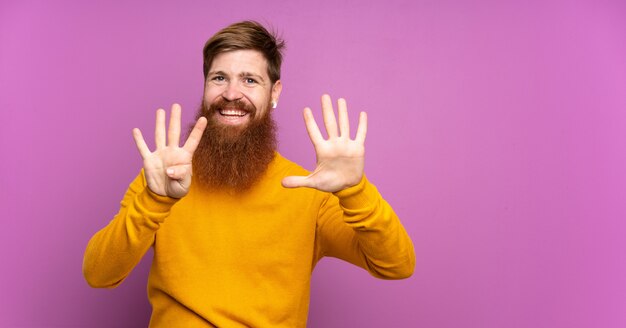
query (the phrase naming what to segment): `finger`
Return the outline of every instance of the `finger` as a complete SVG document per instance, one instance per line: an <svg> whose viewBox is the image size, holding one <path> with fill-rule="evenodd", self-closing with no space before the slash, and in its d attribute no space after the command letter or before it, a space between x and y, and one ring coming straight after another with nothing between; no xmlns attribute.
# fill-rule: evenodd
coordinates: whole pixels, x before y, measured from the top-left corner
<svg viewBox="0 0 626 328"><path fill-rule="evenodd" d="M314 188L313 181L306 176L289 176L284 178L281 182L282 186L286 188L294 188L305 187Z"/></svg>
<svg viewBox="0 0 626 328"><path fill-rule="evenodd" d="M168 145L171 146L179 147L180 138L181 120L181 108L179 104L173 104L171 110L169 125L168 132Z"/></svg>
<svg viewBox="0 0 626 328"><path fill-rule="evenodd" d="M143 159L147 158L151 153L143 137L141 132L138 128L134 128L132 131L133 137L137 148L139 152Z"/></svg>
<svg viewBox="0 0 626 328"><path fill-rule="evenodd" d="M204 117L200 117L196 123L185 143L183 147L188 152L193 154L198 146L201 139L204 131L207 125L207 119Z"/></svg>
<svg viewBox="0 0 626 328"><path fill-rule="evenodd" d="M169 167L166 169L166 173L168 177L174 180L182 180L186 178L189 174L190 165L179 165L177 166L173 166Z"/></svg>
<svg viewBox="0 0 626 328"><path fill-rule="evenodd" d="M155 144L157 149L165 148L166 144L165 127L165 111L162 109L158 109L156 113L155 139Z"/></svg>
<svg viewBox="0 0 626 328"><path fill-rule="evenodd" d="M331 99L328 94L323 95L321 100L322 106L323 117L327 133L329 138L337 137L338 134L337 129L337 125L334 113Z"/></svg>
<svg viewBox="0 0 626 328"><path fill-rule="evenodd" d="M342 98L341 97L338 101L338 114L339 128L340 136L343 137L350 138L350 130L348 113L347 108L346 100Z"/></svg>
<svg viewBox="0 0 626 328"><path fill-rule="evenodd" d="M306 127L309 136L311 140L314 145L324 141L324 139L312 113L311 108L305 108L303 113Z"/></svg>
<svg viewBox="0 0 626 328"><path fill-rule="evenodd" d="M367 130L367 116L366 112L361 112L360 114L358 128L357 127L357 132L355 137L355 141L359 143L363 144L365 141Z"/></svg>

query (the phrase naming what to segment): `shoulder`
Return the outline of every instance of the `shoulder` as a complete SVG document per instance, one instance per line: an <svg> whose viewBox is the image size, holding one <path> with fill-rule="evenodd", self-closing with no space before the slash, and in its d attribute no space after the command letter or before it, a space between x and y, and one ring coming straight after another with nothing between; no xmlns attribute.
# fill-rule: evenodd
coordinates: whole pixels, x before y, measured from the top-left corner
<svg viewBox="0 0 626 328"><path fill-rule="evenodd" d="M280 153L276 152L275 157L271 164L270 170L274 171L282 175L308 175L311 173L296 163L284 157Z"/></svg>

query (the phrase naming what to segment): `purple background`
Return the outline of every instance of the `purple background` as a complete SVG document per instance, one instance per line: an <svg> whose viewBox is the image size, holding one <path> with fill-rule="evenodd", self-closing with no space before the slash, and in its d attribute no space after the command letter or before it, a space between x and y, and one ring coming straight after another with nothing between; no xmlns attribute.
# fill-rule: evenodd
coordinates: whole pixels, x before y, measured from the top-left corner
<svg viewBox="0 0 626 328"><path fill-rule="evenodd" d="M155 109L180 102L188 124L202 97L201 46L210 35L231 22L249 18L271 23L289 42L283 72L283 93L276 115L280 128L280 152L310 169L315 159L300 114L304 105L319 110L319 96L324 92L347 98L353 119L361 109L369 113L366 172L400 216L416 246L417 264L414 276L405 281L377 281L362 270L334 259L324 259L313 274L309 327L626 327L626 1L401 1L225 1L89 3L85 1L6 1L0 3L0 206L0 327L138 327L147 325L150 309L145 292L150 253L122 286L112 290L90 289L81 274L83 251L90 237L114 216L125 189L142 165L130 133L135 126L152 135Z"/></svg>

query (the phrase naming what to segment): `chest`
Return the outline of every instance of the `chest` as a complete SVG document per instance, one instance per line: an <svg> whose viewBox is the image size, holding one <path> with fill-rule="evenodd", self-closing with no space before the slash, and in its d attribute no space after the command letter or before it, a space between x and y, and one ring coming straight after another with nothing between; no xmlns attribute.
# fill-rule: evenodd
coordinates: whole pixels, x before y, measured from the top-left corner
<svg viewBox="0 0 626 328"><path fill-rule="evenodd" d="M319 203L313 199L296 195L279 194L260 197L238 197L234 195L191 195L182 200L173 207L170 215L157 233L155 244L155 256L164 264L194 265L192 263L215 263L222 267L235 267L239 268L250 266L254 269L268 267L310 264L312 260Z"/></svg>

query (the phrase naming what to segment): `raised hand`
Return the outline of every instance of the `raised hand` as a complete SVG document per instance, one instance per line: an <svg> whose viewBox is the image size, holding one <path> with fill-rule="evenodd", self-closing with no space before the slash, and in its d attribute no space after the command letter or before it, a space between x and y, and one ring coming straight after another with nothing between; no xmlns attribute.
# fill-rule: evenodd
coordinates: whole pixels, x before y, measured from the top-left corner
<svg viewBox="0 0 626 328"><path fill-rule="evenodd" d="M282 185L287 188L308 187L328 192L336 192L357 184L362 180L364 165L364 144L367 127L367 117L365 112L360 113L359 122L355 139L351 139L346 101L340 97L338 101L338 125L336 120L330 95L323 95L321 100L324 123L329 139L324 139L309 107L304 109L304 118L308 134L315 148L317 164L316 169L308 176L290 176L282 179Z"/></svg>
<svg viewBox="0 0 626 328"><path fill-rule="evenodd" d="M192 158L207 124L206 118L202 117L198 120L183 147L179 147L181 123L181 106L175 103L171 109L171 114L166 142L166 131L165 126L166 114L163 109L158 109L156 115L155 142L156 150L151 153L139 129L133 129L133 136L137 147L143 159L144 172L149 189L157 194L174 198L181 198L187 194L191 185L192 165Z"/></svg>

